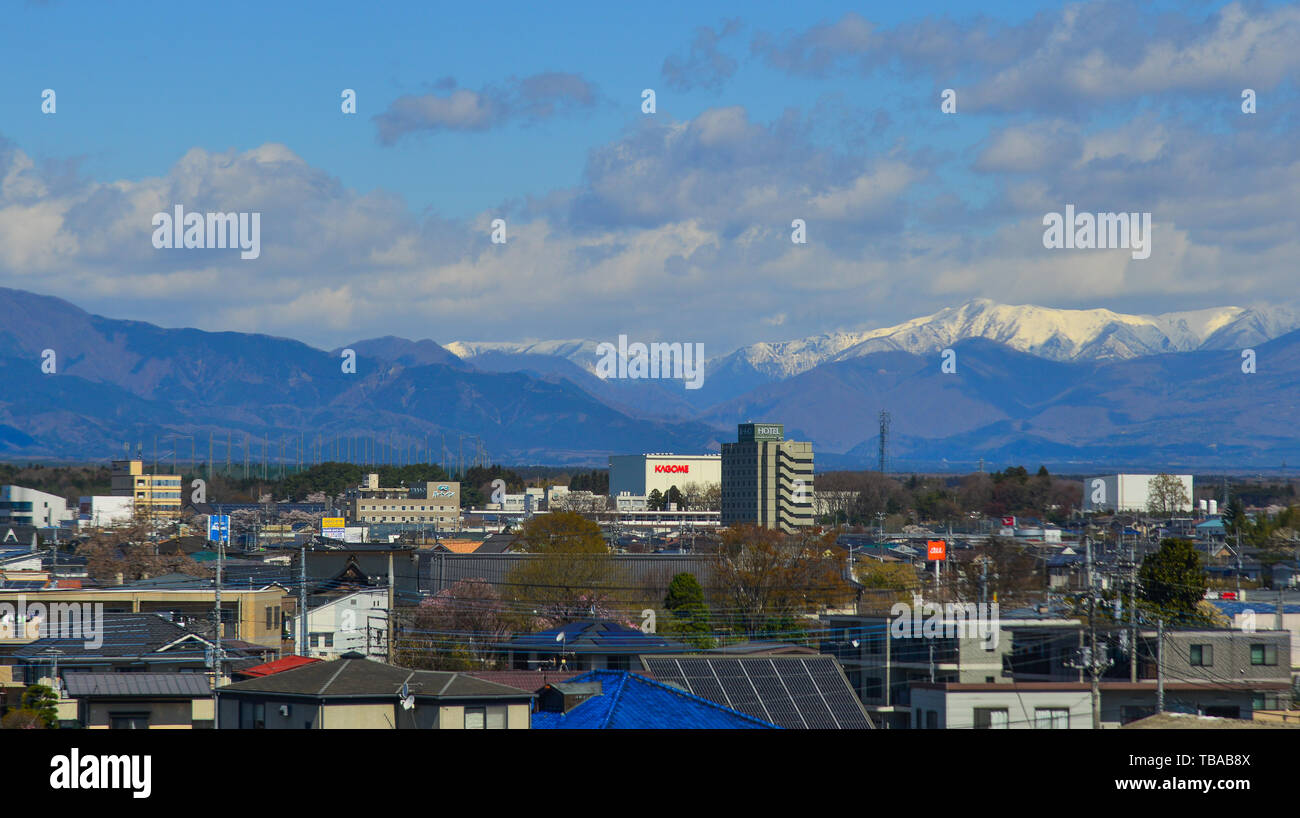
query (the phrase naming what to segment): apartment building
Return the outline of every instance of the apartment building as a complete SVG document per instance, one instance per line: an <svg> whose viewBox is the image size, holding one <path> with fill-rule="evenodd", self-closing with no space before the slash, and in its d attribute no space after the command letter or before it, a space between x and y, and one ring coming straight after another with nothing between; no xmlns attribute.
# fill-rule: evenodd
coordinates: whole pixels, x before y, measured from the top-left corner
<svg viewBox="0 0 1300 818"><path fill-rule="evenodd" d="M182 506L181 487L182 477L175 474L145 474L142 460L112 460L111 477L111 492L114 497L133 497L137 512L150 516L179 516Z"/></svg>

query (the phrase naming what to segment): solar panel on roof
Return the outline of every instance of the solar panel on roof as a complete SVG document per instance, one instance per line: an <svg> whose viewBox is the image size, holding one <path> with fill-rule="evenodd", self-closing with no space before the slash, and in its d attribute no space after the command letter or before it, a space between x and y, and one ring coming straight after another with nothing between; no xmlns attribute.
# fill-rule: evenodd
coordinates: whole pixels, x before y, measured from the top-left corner
<svg viewBox="0 0 1300 818"><path fill-rule="evenodd" d="M829 656L752 657L653 657L645 659L647 666L657 679L678 685L696 695L786 728L801 729L865 729L871 726L857 698L849 687L833 658Z"/></svg>

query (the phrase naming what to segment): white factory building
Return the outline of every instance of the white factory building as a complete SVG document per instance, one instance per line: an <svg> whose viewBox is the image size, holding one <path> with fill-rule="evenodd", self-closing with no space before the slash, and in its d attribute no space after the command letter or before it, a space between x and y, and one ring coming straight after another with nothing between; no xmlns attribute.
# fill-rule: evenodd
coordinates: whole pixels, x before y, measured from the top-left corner
<svg viewBox="0 0 1300 818"><path fill-rule="evenodd" d="M0 486L0 523L7 525L24 525L39 528L56 528L74 518L74 512L69 509L64 497L14 485Z"/></svg>
<svg viewBox="0 0 1300 818"><path fill-rule="evenodd" d="M683 491L687 484L694 483L702 487L714 483L721 484L721 454L683 455L668 453L649 453L651 454L611 456L609 460L609 495L614 498L625 493L632 496L647 496L657 490L664 495L672 485Z"/></svg>
<svg viewBox="0 0 1300 818"><path fill-rule="evenodd" d="M1150 483L1158 475L1146 474L1119 474L1085 478L1083 490L1083 511L1147 512L1151 493ZM1188 512L1192 510L1193 475L1171 475L1182 483L1186 501L1178 511Z"/></svg>

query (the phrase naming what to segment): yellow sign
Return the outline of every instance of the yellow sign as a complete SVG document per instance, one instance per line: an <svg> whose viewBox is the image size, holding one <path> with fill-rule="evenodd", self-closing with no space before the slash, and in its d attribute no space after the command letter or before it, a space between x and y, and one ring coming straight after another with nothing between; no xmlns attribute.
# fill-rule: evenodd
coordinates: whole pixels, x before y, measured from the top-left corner
<svg viewBox="0 0 1300 818"><path fill-rule="evenodd" d="M345 528L345 518L333 517L328 517L326 518L322 518L321 524L322 530L329 529L340 529Z"/></svg>

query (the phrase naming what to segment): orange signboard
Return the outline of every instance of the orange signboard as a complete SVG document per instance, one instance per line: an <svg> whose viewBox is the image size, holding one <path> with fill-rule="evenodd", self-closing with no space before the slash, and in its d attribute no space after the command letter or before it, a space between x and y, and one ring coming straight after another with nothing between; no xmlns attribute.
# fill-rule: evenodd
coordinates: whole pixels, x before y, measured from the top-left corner
<svg viewBox="0 0 1300 818"><path fill-rule="evenodd" d="M942 540L928 541L927 559L930 561L941 561L946 560L946 542Z"/></svg>

